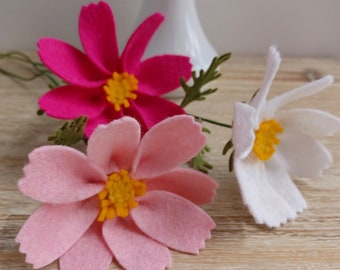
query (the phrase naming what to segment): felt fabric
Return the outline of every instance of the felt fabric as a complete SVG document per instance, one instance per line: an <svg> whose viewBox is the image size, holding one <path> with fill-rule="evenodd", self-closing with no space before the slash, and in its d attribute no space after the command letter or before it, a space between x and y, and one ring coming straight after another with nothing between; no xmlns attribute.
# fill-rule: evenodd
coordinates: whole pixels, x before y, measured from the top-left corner
<svg viewBox="0 0 340 270"><path fill-rule="evenodd" d="M147 235L169 247L184 252L198 254L200 248L204 248L206 239L211 237L210 231L215 227L215 224L211 218L201 209L189 201L177 195L164 191L150 191L140 199L140 203L139 207L132 211L131 215L137 226ZM191 228L197 228L194 230Z"/></svg>
<svg viewBox="0 0 340 270"><path fill-rule="evenodd" d="M203 173L189 169L183 168L178 168L149 180L147 185L148 187L148 191L155 190L161 190L170 192L178 195L189 200L195 204L199 205L209 203L212 197L214 197L217 186L216 182L211 179L210 177ZM192 185L190 179L195 179L195 185ZM201 191L204 189L204 192Z"/></svg>
<svg viewBox="0 0 340 270"><path fill-rule="evenodd" d="M126 219L124 220L107 220L103 226L103 234L109 247L119 263L126 269L149 269L151 270L164 269L171 266L171 256L168 248L147 236L138 229L131 220Z"/></svg>
<svg viewBox="0 0 340 270"><path fill-rule="evenodd" d="M267 66L262 86L250 104L240 103L235 103L233 124L232 139L235 148L234 165L235 171L240 187L243 200L257 223L266 225L270 227L277 227L289 220L295 219L298 213L306 209L306 203L291 179L292 176L309 177L319 176L323 170L328 168L332 160L331 153L320 143L314 139L321 136L329 136L340 130L340 119L330 114L311 109L297 109L284 112L280 110L283 106L293 101L316 93L322 90L333 82L332 76L327 76L266 101L270 86L279 67L281 59L276 47L271 47L268 54ZM273 156L267 161L260 160L252 150L255 138L254 132L262 122L271 119L277 120L284 132L276 134L280 142L275 148Z"/></svg>
<svg viewBox="0 0 340 270"><path fill-rule="evenodd" d="M136 117L146 131L155 124L170 116L186 113L181 107L160 97L162 95L176 89L180 86L180 77L187 81L191 76L191 65L188 57L173 55L165 55L142 60L144 52L150 40L164 19L162 15L157 13L146 19L133 33L127 43L120 58L118 52L114 18L109 6L104 1L97 4L92 4L82 9L79 19L79 30L81 40L85 53L66 43L55 39L43 38L38 43L39 49L38 53L43 63L58 76L70 84L67 89L59 87L41 96L39 100L39 106L50 116L63 119L72 119L81 115L90 117L85 129L85 135L89 137L98 124L106 124L125 115ZM113 104L105 99L103 87L115 71L119 73L126 72L138 79L137 100L129 100L132 105L128 108L121 108L120 112L116 112ZM97 107L98 113L94 112ZM81 99L76 97L82 95Z"/></svg>
<svg viewBox="0 0 340 270"><path fill-rule="evenodd" d="M37 267L42 267L60 258L60 269L89 269L96 264L92 269L106 269L111 257L115 258L125 269L163 269L171 266L171 259L168 247L195 254L204 246L204 241L210 237L210 230L216 226L213 220L195 204L212 202L217 185L213 179L191 169L178 168L201 150L205 143L207 137L203 134L201 125L194 121L193 117L186 115L179 115L164 120L153 127L141 138L141 127L135 118L124 117L105 126L100 124L88 141L87 156L74 149L64 146L47 146L36 149L30 154L29 163L24 170L25 175L19 183L20 190L30 197L46 203L40 208L25 222L16 239L20 246L20 251L27 254L27 261ZM139 204L129 212L126 218L117 217L112 219L106 219L103 223L96 221L101 210L98 194L103 190L109 174L126 169L134 181L143 181L146 186L146 195L133 197Z"/></svg>
<svg viewBox="0 0 340 270"><path fill-rule="evenodd" d="M78 202L58 205L46 204L43 205L31 215L20 230L16 238L16 242L20 243L20 252L25 253L27 262L32 263L35 268L40 268L45 266L57 259L73 246L87 230L93 222L98 214L98 200L92 199Z"/></svg>
<svg viewBox="0 0 340 270"><path fill-rule="evenodd" d="M85 115L91 118L95 118L102 114L105 108L105 96L101 88L97 88L87 89L82 87L72 86L66 85L50 91L46 94L41 97L39 101L42 104L41 109L46 110L48 107L49 115L56 118L67 119L74 119L79 117L79 115Z"/></svg>
<svg viewBox="0 0 340 270"><path fill-rule="evenodd" d="M87 152L88 157L96 164L104 170L107 175L120 169L125 169L130 170L131 165L136 154L139 145L141 134L138 122L131 118L124 118L110 123L107 125L100 125L95 131L89 139L88 143Z"/></svg>
<svg viewBox="0 0 340 270"><path fill-rule="evenodd" d="M116 31L113 13L110 10L105 3L99 2L97 5L93 3L82 7L79 19L79 34L82 45L87 56L101 69L105 71L105 73L110 73L114 70L119 70L119 51L116 36ZM106 32L98 35L98 29L110 29Z"/></svg>
<svg viewBox="0 0 340 270"><path fill-rule="evenodd" d="M154 177L162 174L179 166L192 158L197 154L198 150L204 147L206 140L206 136L201 131L201 125L196 122L193 118L185 115L180 115L180 116L169 118L163 121L150 130L143 138L139 146L131 171L133 176L140 179ZM188 135L191 133L197 134L196 136Z"/></svg>
<svg viewBox="0 0 340 270"><path fill-rule="evenodd" d="M77 269L86 270L104 270L108 269L112 261L112 253L107 246L101 232L102 228L101 223L95 222L75 244L64 254L60 257L59 264L61 269L66 270L73 270Z"/></svg>
<svg viewBox="0 0 340 270"><path fill-rule="evenodd" d="M71 148L67 148L60 146L44 146L34 150L29 155L29 164L24 167L24 177L19 181L18 186L21 192L30 197L36 200L47 203L68 203L78 201L89 198L100 191L107 177L104 172L89 162L88 158L83 154Z"/></svg>

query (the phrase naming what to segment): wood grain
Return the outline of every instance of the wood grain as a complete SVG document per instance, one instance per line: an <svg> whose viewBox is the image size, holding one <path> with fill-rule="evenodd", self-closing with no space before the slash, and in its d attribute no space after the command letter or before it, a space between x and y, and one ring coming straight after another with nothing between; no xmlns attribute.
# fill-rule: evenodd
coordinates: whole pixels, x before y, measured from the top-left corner
<svg viewBox="0 0 340 270"><path fill-rule="evenodd" d="M172 251L173 263L172 269L315 269L340 269L340 134L322 140L332 153L335 163L318 179L295 179L296 184L303 194L308 204L308 209L294 221L276 229L269 229L255 224L252 218L243 206L235 176L227 170L227 157L221 155L222 148L230 136L230 130L206 124L212 131L208 141L212 150L208 157L210 162L215 166L210 175L219 182L219 190L214 203L203 207L217 223L211 239L207 241L206 247L197 257ZM15 236L26 219L40 204L18 193L16 184L22 175L22 167L27 161L27 154L35 148L48 143L45 139L61 125L61 121L36 115L38 97L48 90L46 82L41 79L22 85L0 75L0 257L0 269L33 269L25 261L25 256L19 253L18 246L14 241ZM219 88L218 92L210 97L204 102L198 102L188 106L188 112L219 121L230 123L232 116L232 106L235 101L248 101L261 82L265 66L265 57L233 57L221 69L223 76L213 84ZM329 59L284 59L269 96L275 96L307 82L305 71L308 67L315 69L322 75L331 74L335 75L335 83L325 91L314 96L295 102L289 106L312 107L330 112L340 117L340 61ZM57 269L57 262L43 269ZM109 269L119 269L113 263ZM6 67L11 67L10 63L6 63Z"/></svg>

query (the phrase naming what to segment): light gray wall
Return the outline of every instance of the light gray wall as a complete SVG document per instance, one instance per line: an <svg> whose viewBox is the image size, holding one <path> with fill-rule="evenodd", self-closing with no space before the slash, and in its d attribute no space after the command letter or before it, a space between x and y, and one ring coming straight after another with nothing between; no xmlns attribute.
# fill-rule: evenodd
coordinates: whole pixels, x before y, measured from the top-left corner
<svg viewBox="0 0 340 270"><path fill-rule="evenodd" d="M340 0L197 0L198 12L204 29L211 42L219 53L231 51L235 54L265 54L269 45L275 43L285 56L297 55L304 56L322 56L340 58ZM0 50L18 49L23 50L35 50L36 41L43 36L48 36L60 38L79 47L77 28L78 16L81 6L90 2L86 0L0 0ZM117 28L121 47L133 29L136 16L143 0L108 0L115 13Z"/></svg>

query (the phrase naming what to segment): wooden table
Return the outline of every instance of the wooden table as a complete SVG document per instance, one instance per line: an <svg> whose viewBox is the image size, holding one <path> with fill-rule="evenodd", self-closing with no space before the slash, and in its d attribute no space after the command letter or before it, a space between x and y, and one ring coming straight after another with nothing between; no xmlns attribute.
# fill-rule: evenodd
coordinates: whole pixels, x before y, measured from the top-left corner
<svg viewBox="0 0 340 270"><path fill-rule="evenodd" d="M208 157L214 168L210 174L220 185L215 202L204 207L217 223L217 227L212 234L212 239L207 241L206 247L197 257L172 251L173 269L327 269L340 269L340 134L322 140L329 148L334 158L334 164L319 179L296 179L296 183L306 199L309 208L294 221L276 229L269 229L255 224L247 209L243 206L235 176L227 171L227 157L221 155L222 148L230 136L230 129L207 125L213 131L208 140L212 150ZM17 181L22 175L22 167L27 161L27 154L36 147L47 144L46 138L54 132L61 122L44 116L40 117L36 115L38 97L48 89L46 82L41 79L21 85L4 76L0 76L0 240L0 269L32 269L25 262L25 256L19 253L14 239L20 227L30 214L38 207L39 203L27 198L19 193L16 185ZM234 57L221 68L223 76L213 84L220 90L203 102L198 102L189 106L188 111L204 117L230 123L232 116L232 104L236 101L248 101L261 82L265 66L265 57ZM301 100L291 105L318 108L332 113L340 117L340 60L320 59L290 59L284 58L279 72L272 87L270 97L308 82L304 71L308 68L315 68L321 74L333 74L336 82L325 91L312 97ZM46 269L57 269L57 262L45 268ZM118 269L112 264L110 269Z"/></svg>

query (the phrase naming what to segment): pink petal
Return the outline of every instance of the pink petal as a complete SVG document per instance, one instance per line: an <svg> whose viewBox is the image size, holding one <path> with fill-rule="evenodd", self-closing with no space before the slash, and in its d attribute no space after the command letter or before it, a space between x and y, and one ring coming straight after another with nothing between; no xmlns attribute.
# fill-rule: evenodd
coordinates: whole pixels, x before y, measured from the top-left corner
<svg viewBox="0 0 340 270"><path fill-rule="evenodd" d="M113 121L107 125L102 125L98 126L89 139L87 149L88 157L108 174L109 174L120 169L130 169L138 147L140 139L140 127L138 123L135 119L129 117L125 117L118 120Z"/></svg>
<svg viewBox="0 0 340 270"><path fill-rule="evenodd" d="M244 159L234 159L234 166L235 172L240 188L243 201L258 224L265 224L269 227L279 227L280 225L296 218L297 212L301 212L306 206L305 201L295 186L290 182L292 181L284 170L282 170L282 164L272 163L271 167L267 168L264 162L261 161L256 158L250 158ZM283 195L282 191L283 189L285 192ZM273 183L277 180L277 184ZM280 185L282 189L280 191Z"/></svg>
<svg viewBox="0 0 340 270"><path fill-rule="evenodd" d="M199 205L211 202L214 197L216 192L217 184L212 178L205 174L191 169L179 168L171 171L148 181L147 182L147 191L158 190L162 190L174 193L189 200L194 203Z"/></svg>
<svg viewBox="0 0 340 270"><path fill-rule="evenodd" d="M45 111L48 115L56 118L67 119L73 119L82 116L95 117L102 113L106 105L106 101L102 90L98 88L85 88L72 85L68 85L66 86L62 86L54 89L41 96L39 100L39 105L41 109Z"/></svg>
<svg viewBox="0 0 340 270"><path fill-rule="evenodd" d="M63 255L61 257L59 261L60 269L67 270L73 270L77 269L86 270L107 270L111 264L113 256L111 252L108 248L104 239L102 235L102 224L96 221L81 238Z"/></svg>
<svg viewBox="0 0 340 270"><path fill-rule="evenodd" d="M106 72L111 73L119 68L119 57L118 46L116 38L116 32L113 14L108 4L104 2L100 2L97 4L91 4L87 6L83 6L79 18L79 32L83 47L89 58L99 67Z"/></svg>
<svg viewBox="0 0 340 270"><path fill-rule="evenodd" d="M163 191L151 191L141 198L138 207L131 212L131 216L139 228L146 234L152 238L166 245L171 248L184 252L196 254L199 252L199 249L204 248L206 239L211 237L210 231L215 227L215 223L204 211L194 204L183 198L171 193Z"/></svg>
<svg viewBox="0 0 340 270"><path fill-rule="evenodd" d="M140 122L143 133L148 130L153 126L163 120L169 117L176 115L186 114L184 110L179 106L174 103L162 98L155 96L150 96L139 94L136 101L131 101L131 106L129 109L125 109L124 112L125 114L137 119Z"/></svg>
<svg viewBox="0 0 340 270"><path fill-rule="evenodd" d="M156 125L145 134L141 141L132 169L132 174L138 179L143 179L152 178L162 174L186 162L196 155L203 147L206 141L206 137L201 130L202 128L200 124L196 122L193 117L185 115L179 115L167 119Z"/></svg>
<svg viewBox="0 0 340 270"><path fill-rule="evenodd" d="M111 74L108 74L101 71L89 60L87 56L77 49L66 43L65 42L50 38L46 38L39 40L38 45L39 49L38 53L42 62L58 76L69 83L85 87L97 87L103 85Z"/></svg>
<svg viewBox="0 0 340 270"><path fill-rule="evenodd" d="M269 50L268 55L266 69L262 84L260 89L253 99L250 104L259 112L262 112L262 109L266 101L267 96L270 89L270 87L279 68L281 61L281 59L280 54L275 46L271 46Z"/></svg>
<svg viewBox="0 0 340 270"><path fill-rule="evenodd" d="M125 48L121 58L122 68L129 73L134 74L138 71L138 68L144 53L148 44L155 32L163 21L165 17L159 13L155 13L146 19L134 32L128 41Z"/></svg>
<svg viewBox="0 0 340 270"><path fill-rule="evenodd" d="M174 90L180 86L180 79L183 78L186 82L191 76L191 65L188 57L179 56L171 55L163 55L150 58L144 61L140 64L139 71L136 75L139 81L139 91L146 94L151 95L159 96Z"/></svg>
<svg viewBox="0 0 340 270"><path fill-rule="evenodd" d="M51 263L60 257L82 237L95 219L98 214L98 209L99 207L97 199L84 201L70 204L55 205L47 204L42 206L32 214L22 227L17 236L16 242L20 243L20 252L25 253L27 262L33 264L35 268L43 267Z"/></svg>
<svg viewBox="0 0 340 270"><path fill-rule="evenodd" d="M30 163L24 167L24 176L18 184L20 191L26 195L38 201L50 203L68 203L85 199L90 197L99 192L103 188L103 184L106 179L106 175L100 170L92 164L89 161L85 155L75 149L63 146L43 146L32 151L29 155Z"/></svg>
<svg viewBox="0 0 340 270"><path fill-rule="evenodd" d="M121 118L123 116L122 111L118 112L115 111L110 104L107 104L106 107L101 114L96 117L88 119L85 129L85 135L88 139L89 138L95 129L101 124L107 124L111 122L113 120Z"/></svg>
<svg viewBox="0 0 340 270"><path fill-rule="evenodd" d="M103 232L104 238L115 257L122 267L127 270L134 269L142 269L155 270L164 269L171 266L171 256L168 248L145 235L127 218L123 219L117 219L104 221Z"/></svg>
<svg viewBox="0 0 340 270"><path fill-rule="evenodd" d="M278 154L283 157L285 167L291 175L299 177L314 177L321 176L323 170L328 169L333 160L331 155L325 146L324 146L308 135L298 132L283 132L280 137L281 141L277 148Z"/></svg>

